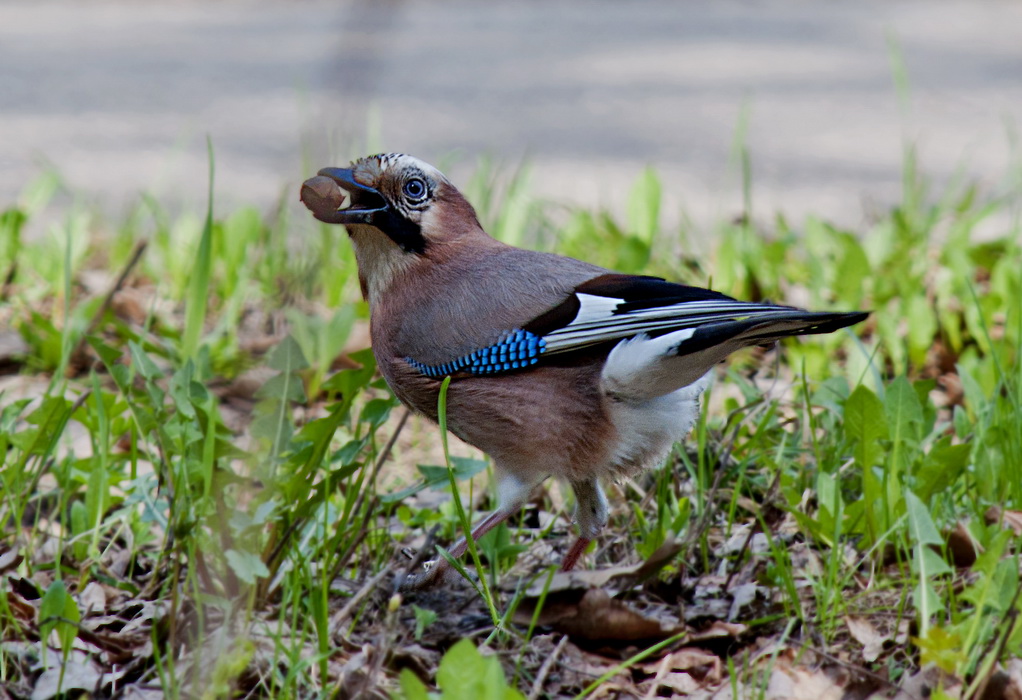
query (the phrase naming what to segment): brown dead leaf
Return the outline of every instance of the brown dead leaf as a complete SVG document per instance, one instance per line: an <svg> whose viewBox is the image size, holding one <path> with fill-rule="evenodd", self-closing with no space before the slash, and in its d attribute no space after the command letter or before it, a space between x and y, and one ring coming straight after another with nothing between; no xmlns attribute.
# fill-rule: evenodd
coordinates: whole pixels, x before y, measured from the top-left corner
<svg viewBox="0 0 1022 700"><path fill-rule="evenodd" d="M1022 700L1022 659L1010 659L1005 665L1004 671L1008 677L1008 682L1004 691L1004 697L1008 700Z"/></svg>
<svg viewBox="0 0 1022 700"><path fill-rule="evenodd" d="M694 632L689 635L688 640L694 642L706 641L716 639L730 638L737 639L743 635L749 628L745 625L740 623L728 622L719 620L714 622L707 628L698 632Z"/></svg>
<svg viewBox="0 0 1022 700"><path fill-rule="evenodd" d="M671 697L688 696L693 694L699 691L701 687L700 683L688 673L680 672L669 672L661 678L655 679L652 684L656 687L651 688L647 696L650 697L658 696L662 697L662 690L666 688L671 693Z"/></svg>
<svg viewBox="0 0 1022 700"><path fill-rule="evenodd" d="M771 698L797 700L841 700L844 694L843 689L824 673L801 668L784 668L776 667L772 674L767 689L766 697Z"/></svg>
<svg viewBox="0 0 1022 700"><path fill-rule="evenodd" d="M946 534L946 540L953 563L956 567L965 568L971 567L984 549L974 538L964 522L959 521L954 528Z"/></svg>
<svg viewBox="0 0 1022 700"><path fill-rule="evenodd" d="M750 582L735 586L732 590L732 602L728 614L728 619L733 620L739 617L739 614L742 608L751 604L755 601L758 592L765 589L754 583Z"/></svg>
<svg viewBox="0 0 1022 700"><path fill-rule="evenodd" d="M25 621L34 621L37 617L37 612L35 607L26 601L15 591L10 591L7 595L7 601L15 616Z"/></svg>
<svg viewBox="0 0 1022 700"><path fill-rule="evenodd" d="M539 625L550 627L575 639L591 641L633 641L665 638L676 633L681 628L666 628L659 622L643 616L624 603L614 599L603 589L592 588L583 592L573 591L561 592L548 596L537 620ZM533 616L538 599L527 599L520 604L515 614L515 622L528 625Z"/></svg>
<svg viewBox="0 0 1022 700"><path fill-rule="evenodd" d="M0 545L0 574L14 569L20 565L24 558L18 550L4 545Z"/></svg>
<svg viewBox="0 0 1022 700"><path fill-rule="evenodd" d="M125 688L122 692L120 696L123 700L162 700L165 696L164 690L160 688L147 687L136 684Z"/></svg>
<svg viewBox="0 0 1022 700"><path fill-rule="evenodd" d="M648 662L640 667L649 674L657 674L662 669L673 672L686 672L692 676L710 684L718 683L722 679L723 671L723 665L720 657L706 650L696 647L684 647L654 662Z"/></svg>
<svg viewBox="0 0 1022 700"><path fill-rule="evenodd" d="M987 524L1001 523L1004 527L1010 528L1018 536L1022 537L1022 511L1012 510L1003 510L997 506L993 506L985 512L985 519Z"/></svg>
<svg viewBox="0 0 1022 700"><path fill-rule="evenodd" d="M694 581L692 585L693 593L693 600L684 607L684 616L687 622L694 622L701 619L726 619L730 611L731 604L724 590L724 586L727 581L726 577L713 574L704 574Z"/></svg>
<svg viewBox="0 0 1022 700"><path fill-rule="evenodd" d="M726 684L712 696L714 700L736 700L741 698L756 697L766 700L840 700L844 695L844 689L824 672L795 665L797 657L793 649L787 648L775 654L760 655L760 663L770 661L761 667L770 674L765 691L762 685L763 681L761 676L747 683L739 682L734 689L731 683Z"/></svg>
<svg viewBox="0 0 1022 700"><path fill-rule="evenodd" d="M871 663L877 660L883 651L884 645L891 637L879 633L875 626L865 618L848 616L844 619L852 637L863 646L862 656L865 662Z"/></svg>
<svg viewBox="0 0 1022 700"><path fill-rule="evenodd" d="M899 693L895 696L895 700L914 700L931 697L934 690L939 688L947 698L960 698L963 688L961 681L941 670L931 663L918 672L906 678Z"/></svg>
<svg viewBox="0 0 1022 700"><path fill-rule="evenodd" d="M87 659L84 654L77 654L63 665L63 675L61 665L55 665L48 668L40 675L33 689L31 700L47 700L77 690L92 694L99 690L103 680L103 675L93 662ZM53 649L50 655L60 659L60 654Z"/></svg>
<svg viewBox="0 0 1022 700"><path fill-rule="evenodd" d="M140 289L132 287L118 289L111 298L111 308L115 315L131 323L141 325L146 321L148 314L146 294Z"/></svg>
<svg viewBox="0 0 1022 700"><path fill-rule="evenodd" d="M102 585L103 584L93 581L88 583L78 596L78 605L82 615L87 616L105 611L107 603L106 593Z"/></svg>
<svg viewBox="0 0 1022 700"><path fill-rule="evenodd" d="M42 591L39 585L32 579L19 576L8 576L8 582L12 589L27 601L38 600L42 597Z"/></svg>

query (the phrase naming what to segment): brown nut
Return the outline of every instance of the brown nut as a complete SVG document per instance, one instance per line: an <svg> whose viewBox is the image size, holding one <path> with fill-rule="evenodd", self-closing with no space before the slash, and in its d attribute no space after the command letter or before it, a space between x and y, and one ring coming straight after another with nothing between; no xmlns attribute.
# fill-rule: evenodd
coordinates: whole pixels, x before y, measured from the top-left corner
<svg viewBox="0 0 1022 700"><path fill-rule="evenodd" d="M310 211L319 216L327 215L338 210L344 202L345 197L337 182L326 176L315 176L305 181L302 185L300 193L300 199Z"/></svg>

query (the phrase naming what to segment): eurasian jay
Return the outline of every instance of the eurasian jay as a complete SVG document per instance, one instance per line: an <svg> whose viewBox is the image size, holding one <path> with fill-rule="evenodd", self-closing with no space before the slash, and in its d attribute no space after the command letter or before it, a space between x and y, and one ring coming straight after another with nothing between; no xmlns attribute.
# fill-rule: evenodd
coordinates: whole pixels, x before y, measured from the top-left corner
<svg viewBox="0 0 1022 700"><path fill-rule="evenodd" d="M741 302L715 291L672 283L655 277L620 274L576 259L512 247L487 235L470 204L440 171L420 160L404 154L381 154L360 159L347 168L325 168L303 184L301 198L319 221L345 225L354 248L362 291L369 304L371 343L380 370L399 400L416 412L436 420L439 388L446 375L452 377L446 398L448 430L493 458L500 507L474 527L470 536L479 538L521 508L533 487L552 475L568 480L574 492L579 536L562 560L562 570L570 570L608 521L608 505L600 479L627 475L661 461L697 420L700 398L713 366L741 347L767 344L786 336L827 333L865 320L867 312L813 312L781 305ZM449 552L457 558L467 549L464 537ZM442 559L428 577L433 580L447 562ZM342 187L350 196L350 206L344 209Z"/></svg>

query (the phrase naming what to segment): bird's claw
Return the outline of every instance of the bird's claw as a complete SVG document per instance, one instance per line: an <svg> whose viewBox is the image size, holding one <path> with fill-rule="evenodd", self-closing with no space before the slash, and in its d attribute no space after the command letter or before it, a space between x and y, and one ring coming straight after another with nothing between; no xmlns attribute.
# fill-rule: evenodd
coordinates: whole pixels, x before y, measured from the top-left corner
<svg viewBox="0 0 1022 700"><path fill-rule="evenodd" d="M408 574L400 584L399 591L403 592L431 590L440 586L448 586L456 584L461 578L460 574L443 558L425 562L422 566L422 572L415 574Z"/></svg>

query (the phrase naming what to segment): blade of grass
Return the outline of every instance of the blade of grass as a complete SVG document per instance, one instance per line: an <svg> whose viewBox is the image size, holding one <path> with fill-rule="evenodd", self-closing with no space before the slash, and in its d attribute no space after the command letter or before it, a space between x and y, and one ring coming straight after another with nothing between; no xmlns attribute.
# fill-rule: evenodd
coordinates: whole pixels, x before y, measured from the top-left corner
<svg viewBox="0 0 1022 700"><path fill-rule="evenodd" d="M472 524L462 504L455 477L454 469L451 463L447 433L447 407L446 398L451 379L449 375L443 380L438 397L438 421L440 428L442 445L452 498L464 532L469 552L476 569L484 599L495 627L500 625L500 616L495 606L494 599L482 567L476 543L472 535Z"/></svg>
<svg viewBox="0 0 1022 700"><path fill-rule="evenodd" d="M208 199L206 216L186 297L185 324L181 344L181 353L184 358L194 358L197 352L205 320L207 308L210 276L212 265L212 242L215 160L211 138L207 135L207 144L209 169Z"/></svg>

